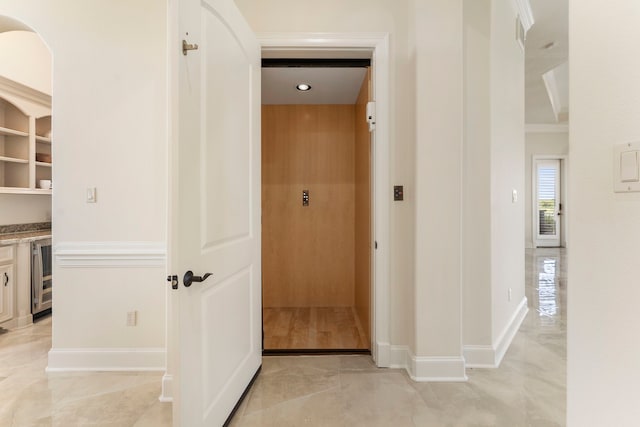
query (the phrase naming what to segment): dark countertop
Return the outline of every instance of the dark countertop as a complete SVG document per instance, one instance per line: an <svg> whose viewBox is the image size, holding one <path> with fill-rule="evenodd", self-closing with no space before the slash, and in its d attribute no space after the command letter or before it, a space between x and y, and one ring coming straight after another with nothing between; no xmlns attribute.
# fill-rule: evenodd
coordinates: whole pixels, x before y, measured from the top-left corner
<svg viewBox="0 0 640 427"><path fill-rule="evenodd" d="M0 245L9 245L19 243L24 243L49 238L51 238L51 230L34 230L36 231L18 232L14 233L0 234Z"/></svg>
<svg viewBox="0 0 640 427"><path fill-rule="evenodd" d="M48 238L51 238L51 222L40 222L38 223L12 224L6 225L0 225L0 245L4 246L19 243L25 243Z"/></svg>

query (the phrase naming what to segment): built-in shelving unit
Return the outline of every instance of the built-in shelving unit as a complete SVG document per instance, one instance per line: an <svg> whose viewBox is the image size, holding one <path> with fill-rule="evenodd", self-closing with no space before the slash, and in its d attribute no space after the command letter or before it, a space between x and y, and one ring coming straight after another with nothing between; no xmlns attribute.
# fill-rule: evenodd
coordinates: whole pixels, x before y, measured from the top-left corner
<svg viewBox="0 0 640 427"><path fill-rule="evenodd" d="M0 77L0 193L35 194L51 194L51 190L38 188L39 180L51 180L52 163L50 163L52 142L51 135L51 98L47 95L7 79Z"/></svg>

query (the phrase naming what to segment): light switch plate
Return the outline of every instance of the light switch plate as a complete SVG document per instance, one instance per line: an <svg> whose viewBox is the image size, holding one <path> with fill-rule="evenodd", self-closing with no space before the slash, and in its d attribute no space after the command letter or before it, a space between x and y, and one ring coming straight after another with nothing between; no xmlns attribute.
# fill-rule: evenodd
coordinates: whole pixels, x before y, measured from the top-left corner
<svg viewBox="0 0 640 427"><path fill-rule="evenodd" d="M97 199L96 198L96 188L94 187L90 187L86 189L86 202L89 203L96 203Z"/></svg>
<svg viewBox="0 0 640 427"><path fill-rule="evenodd" d="M512 192L512 203L516 203L518 199L518 193L516 189L513 189Z"/></svg>
<svg viewBox="0 0 640 427"><path fill-rule="evenodd" d="M627 143L614 145L613 165L614 177L614 192L640 192L640 142L631 142Z"/></svg>

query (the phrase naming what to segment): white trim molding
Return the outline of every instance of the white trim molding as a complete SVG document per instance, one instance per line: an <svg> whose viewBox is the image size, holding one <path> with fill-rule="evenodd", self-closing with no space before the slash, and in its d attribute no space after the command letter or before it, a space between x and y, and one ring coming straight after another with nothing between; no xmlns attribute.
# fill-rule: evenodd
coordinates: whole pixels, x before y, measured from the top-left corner
<svg viewBox="0 0 640 427"><path fill-rule="evenodd" d="M496 366L499 366L520 327L528 312L528 302L526 297L523 298L509 321L494 343L494 346L496 350Z"/></svg>
<svg viewBox="0 0 640 427"><path fill-rule="evenodd" d="M173 382L174 378L173 375L165 374L162 379L162 391L158 401L163 402L173 402Z"/></svg>
<svg viewBox="0 0 640 427"><path fill-rule="evenodd" d="M134 267L156 267L165 266L166 260L166 246L164 242L66 242L55 245L54 254L57 266L62 268L85 267L111 268Z"/></svg>
<svg viewBox="0 0 640 427"><path fill-rule="evenodd" d="M525 296L518 306L507 324L501 333L492 345L465 345L463 348L464 358L466 362L466 367L473 368L498 368L528 312L527 299Z"/></svg>
<svg viewBox="0 0 640 427"><path fill-rule="evenodd" d="M525 133L569 133L569 124L525 124Z"/></svg>
<svg viewBox="0 0 640 427"><path fill-rule="evenodd" d="M165 371L166 363L166 352L164 348L62 348L58 349L52 348L48 354L48 365L45 372L103 371Z"/></svg>
<svg viewBox="0 0 640 427"><path fill-rule="evenodd" d="M2 76L0 76L0 88L3 92L18 96L18 97L26 99L33 103L50 108L52 101L52 96Z"/></svg>
<svg viewBox="0 0 640 427"><path fill-rule="evenodd" d="M525 35L533 25L535 21L529 0L513 0L518 14L521 22L524 28Z"/></svg>
<svg viewBox="0 0 640 427"><path fill-rule="evenodd" d="M468 380L465 370L465 361L463 357L433 357L415 356L409 347L403 345L401 346L391 346L391 368L400 368L405 369L412 380L418 382L463 382Z"/></svg>

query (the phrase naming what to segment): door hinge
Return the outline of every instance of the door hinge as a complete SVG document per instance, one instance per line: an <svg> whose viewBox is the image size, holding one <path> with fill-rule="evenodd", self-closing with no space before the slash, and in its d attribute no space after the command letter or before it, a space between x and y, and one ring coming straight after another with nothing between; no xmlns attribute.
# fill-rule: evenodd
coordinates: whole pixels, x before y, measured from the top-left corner
<svg viewBox="0 0 640 427"><path fill-rule="evenodd" d="M378 244L377 241L374 241L374 249L377 249L378 248Z"/></svg>
<svg viewBox="0 0 640 427"><path fill-rule="evenodd" d="M182 42L182 51L183 55L187 56L188 51L192 50L196 50L199 48L198 44L191 44L187 43L187 41L183 39Z"/></svg>
<svg viewBox="0 0 640 427"><path fill-rule="evenodd" d="M167 276L167 281L171 283L171 287L175 290L178 289L178 284L179 284L177 275L171 275Z"/></svg>

